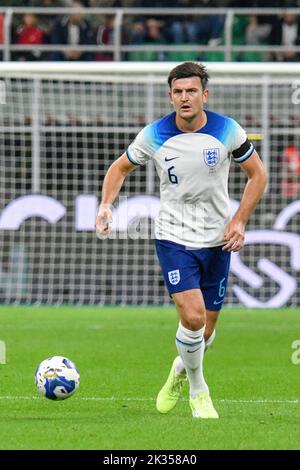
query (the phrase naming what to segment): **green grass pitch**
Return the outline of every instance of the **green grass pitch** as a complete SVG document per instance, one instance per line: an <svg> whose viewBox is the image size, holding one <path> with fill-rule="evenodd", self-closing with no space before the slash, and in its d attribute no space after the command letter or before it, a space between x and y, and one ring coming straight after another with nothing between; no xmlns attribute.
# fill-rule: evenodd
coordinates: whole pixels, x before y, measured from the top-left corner
<svg viewBox="0 0 300 470"><path fill-rule="evenodd" d="M157 450L202 449L298 449L300 441L300 365L292 364L292 343L300 337L300 311L295 309L267 310L224 309L219 322L216 339L205 358L205 374L215 406L221 416L219 420L193 420L189 409L187 388L176 408L169 415L160 415L155 408L155 398L167 375L176 352L174 338L177 327L177 317L174 308L114 307L15 307L1 306L0 311L0 340L6 344L6 364L0 365L0 449L103 449L120 450L153 449ZM81 386L74 396L64 402L53 402L38 396L34 382L34 372L39 362L52 355L65 355L76 363L81 375Z"/></svg>

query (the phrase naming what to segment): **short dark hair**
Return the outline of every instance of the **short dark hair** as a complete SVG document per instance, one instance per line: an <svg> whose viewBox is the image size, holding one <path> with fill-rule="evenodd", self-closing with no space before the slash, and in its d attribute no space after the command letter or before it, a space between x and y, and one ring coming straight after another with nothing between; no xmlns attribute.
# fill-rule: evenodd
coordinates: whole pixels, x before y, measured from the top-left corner
<svg viewBox="0 0 300 470"><path fill-rule="evenodd" d="M207 88L207 84L210 77L209 76L206 68L204 65L193 62L184 62L171 70L168 77L168 83L171 90L173 80L176 79L187 78L196 76L200 78L201 83L203 91Z"/></svg>

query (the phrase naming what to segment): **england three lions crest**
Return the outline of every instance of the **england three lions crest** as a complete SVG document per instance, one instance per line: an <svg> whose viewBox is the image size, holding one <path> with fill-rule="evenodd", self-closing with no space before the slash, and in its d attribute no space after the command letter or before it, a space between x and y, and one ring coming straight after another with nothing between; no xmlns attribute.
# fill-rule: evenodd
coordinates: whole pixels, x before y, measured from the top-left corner
<svg viewBox="0 0 300 470"><path fill-rule="evenodd" d="M219 162L220 158L220 149L218 148L212 148L210 149L205 149L203 150L204 160L207 166L212 167L216 166Z"/></svg>
<svg viewBox="0 0 300 470"><path fill-rule="evenodd" d="M169 282L173 285L177 285L180 281L180 271L177 269L178 270L170 271L168 273Z"/></svg>

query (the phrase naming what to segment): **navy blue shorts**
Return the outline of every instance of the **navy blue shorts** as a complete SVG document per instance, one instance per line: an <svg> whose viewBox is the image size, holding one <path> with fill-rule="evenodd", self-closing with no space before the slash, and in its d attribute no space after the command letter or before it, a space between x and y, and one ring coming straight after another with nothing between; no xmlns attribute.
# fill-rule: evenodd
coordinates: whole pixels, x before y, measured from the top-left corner
<svg viewBox="0 0 300 470"><path fill-rule="evenodd" d="M155 240L157 253L167 287L170 295L191 289L200 288L204 298L206 309L217 311L221 309L224 299L227 284L230 262L230 252L222 250L222 246L210 248L192 249L177 243L165 240Z"/></svg>

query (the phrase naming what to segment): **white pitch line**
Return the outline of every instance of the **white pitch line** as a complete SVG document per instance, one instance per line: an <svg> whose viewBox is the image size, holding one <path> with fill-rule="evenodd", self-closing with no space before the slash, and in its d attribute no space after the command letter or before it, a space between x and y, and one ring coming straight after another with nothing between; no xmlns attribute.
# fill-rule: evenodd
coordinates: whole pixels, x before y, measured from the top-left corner
<svg viewBox="0 0 300 470"><path fill-rule="evenodd" d="M296 399L292 400L272 400L264 399L256 400L230 399L221 399L217 400L213 400L222 403L231 403L244 404L242 403L249 404L299 404L300 400Z"/></svg>
<svg viewBox="0 0 300 470"><path fill-rule="evenodd" d="M215 402L223 403L228 404L300 404L300 400L296 399L280 400L260 399L256 400L234 399L216 399ZM149 401L155 401L155 398L147 397L127 397L129 398L116 397L74 397L73 400L80 401L129 401L136 402L140 401L144 402ZM37 396L0 396L0 400L41 400L44 398ZM187 399L183 399L183 401L187 401Z"/></svg>

